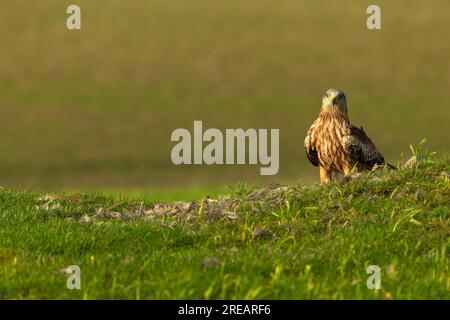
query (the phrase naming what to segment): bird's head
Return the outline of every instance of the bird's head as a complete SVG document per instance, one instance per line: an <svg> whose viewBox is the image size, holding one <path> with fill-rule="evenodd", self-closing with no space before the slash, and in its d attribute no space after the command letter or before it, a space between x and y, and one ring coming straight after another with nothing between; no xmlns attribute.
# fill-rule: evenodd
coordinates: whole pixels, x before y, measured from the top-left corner
<svg viewBox="0 0 450 320"><path fill-rule="evenodd" d="M330 88L332 89L327 90L323 97L322 102L322 108L321 112L340 112L344 114L345 115L347 115L347 103L345 94L341 91L336 89Z"/></svg>

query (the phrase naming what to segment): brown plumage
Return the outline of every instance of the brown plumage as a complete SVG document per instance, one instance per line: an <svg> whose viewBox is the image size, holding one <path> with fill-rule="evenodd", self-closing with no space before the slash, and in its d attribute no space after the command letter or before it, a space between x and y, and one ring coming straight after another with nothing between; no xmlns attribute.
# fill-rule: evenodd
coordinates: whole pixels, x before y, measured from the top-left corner
<svg viewBox="0 0 450 320"><path fill-rule="evenodd" d="M346 97L344 93L335 89L329 89L325 94L322 101L322 107L319 116L308 130L305 142L306 153L308 158L313 165L319 167L320 171L320 178L322 182L327 183L339 173L347 176L355 166L358 171L366 170L370 170L376 165L386 165L394 169L394 167L386 163L382 155L377 149L372 141L366 134L363 129L351 125L348 117Z"/></svg>

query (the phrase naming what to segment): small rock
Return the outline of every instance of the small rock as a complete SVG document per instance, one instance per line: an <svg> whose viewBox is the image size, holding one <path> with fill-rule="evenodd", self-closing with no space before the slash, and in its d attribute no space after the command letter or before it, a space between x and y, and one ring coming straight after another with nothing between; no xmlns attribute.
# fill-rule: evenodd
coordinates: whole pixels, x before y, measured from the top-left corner
<svg viewBox="0 0 450 320"><path fill-rule="evenodd" d="M132 256L127 256L123 259L123 263L127 265L133 262L134 261L134 257Z"/></svg>
<svg viewBox="0 0 450 320"><path fill-rule="evenodd" d="M204 268L216 268L220 266L220 262L217 258L213 257L207 257L202 261L201 266Z"/></svg>
<svg viewBox="0 0 450 320"><path fill-rule="evenodd" d="M379 177L375 176L373 177L369 180L373 183L377 183L384 182L382 181L384 180Z"/></svg>
<svg viewBox="0 0 450 320"><path fill-rule="evenodd" d="M420 190L417 190L415 193L415 200L418 201L419 201L421 197L421 193Z"/></svg>
<svg viewBox="0 0 450 320"><path fill-rule="evenodd" d="M239 218L239 217L236 213L227 211L224 212L224 213L227 218L231 220L238 220Z"/></svg>
<svg viewBox="0 0 450 320"><path fill-rule="evenodd" d="M219 210L212 210L207 213L207 217L211 220L217 220L222 214L223 213Z"/></svg>
<svg viewBox="0 0 450 320"><path fill-rule="evenodd" d="M81 217L80 222L83 223L88 223L92 222L93 219L89 216L87 215L83 215L85 216Z"/></svg>
<svg viewBox="0 0 450 320"><path fill-rule="evenodd" d="M119 218L121 218L122 214L118 212L110 212L109 215L110 217L118 219Z"/></svg>
<svg viewBox="0 0 450 320"><path fill-rule="evenodd" d="M450 174L444 171L442 171L439 176L440 178L446 180L444 179L448 179L450 178Z"/></svg>
<svg viewBox="0 0 450 320"><path fill-rule="evenodd" d="M417 156L419 157L413 156L405 162L403 166L404 168L408 168L414 165L419 162L424 160L426 158L423 156Z"/></svg>
<svg viewBox="0 0 450 320"><path fill-rule="evenodd" d="M176 209L182 213L187 213L193 211L195 211L197 208L197 204L194 202L180 202L176 203Z"/></svg>
<svg viewBox="0 0 450 320"><path fill-rule="evenodd" d="M342 207L338 204L335 204L331 206L330 209L332 210L336 210L341 208Z"/></svg>
<svg viewBox="0 0 450 320"><path fill-rule="evenodd" d="M161 215L167 213L168 209L167 205L163 204L155 204L152 210L154 214Z"/></svg>
<svg viewBox="0 0 450 320"><path fill-rule="evenodd" d="M253 239L260 238L265 238L269 237L271 233L267 230L263 228L255 227L254 231L253 232Z"/></svg>
<svg viewBox="0 0 450 320"><path fill-rule="evenodd" d="M59 198L58 197L58 196L54 194L47 194L43 196L42 196L36 199L39 201L53 201Z"/></svg>
<svg viewBox="0 0 450 320"><path fill-rule="evenodd" d="M353 174L343 176L340 181L342 183L347 183L353 180L355 180L361 178L363 175L363 173L359 172L354 172L356 173L351 173Z"/></svg>
<svg viewBox="0 0 450 320"><path fill-rule="evenodd" d="M70 269L68 268L62 268L64 269L60 269L59 272L60 274L67 275L72 275L73 273L74 272Z"/></svg>

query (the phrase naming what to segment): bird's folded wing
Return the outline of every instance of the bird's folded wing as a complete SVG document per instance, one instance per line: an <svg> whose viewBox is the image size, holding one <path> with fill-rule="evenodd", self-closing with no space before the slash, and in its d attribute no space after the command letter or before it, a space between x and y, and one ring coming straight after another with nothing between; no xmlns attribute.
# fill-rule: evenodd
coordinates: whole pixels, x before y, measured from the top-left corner
<svg viewBox="0 0 450 320"><path fill-rule="evenodd" d="M349 134L344 137L343 145L345 150L347 151L351 159L355 162L366 165L370 167L376 164L384 164L384 159L371 140L362 129L358 128L352 125L349 130Z"/></svg>
<svg viewBox="0 0 450 320"><path fill-rule="evenodd" d="M318 166L319 165L319 161L317 152L315 148L310 144L310 139L309 135L308 135L305 140L305 146L306 154L308 159L314 166Z"/></svg>

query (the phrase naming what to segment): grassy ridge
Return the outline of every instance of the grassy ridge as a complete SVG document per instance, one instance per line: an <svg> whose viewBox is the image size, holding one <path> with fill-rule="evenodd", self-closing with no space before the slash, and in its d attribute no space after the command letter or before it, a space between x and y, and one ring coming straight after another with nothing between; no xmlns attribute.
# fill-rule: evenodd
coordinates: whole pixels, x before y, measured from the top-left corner
<svg viewBox="0 0 450 320"><path fill-rule="evenodd" d="M408 168L393 172L376 171L345 183L335 183L325 186L316 184L249 188L238 184L227 196L190 203L183 202L166 207L150 196L139 201L134 197L72 193L47 195L35 192L0 191L0 298L87 298L163 299L216 298L275 298L298 299L308 298L359 299L450 298L450 279L448 250L450 243L449 179L450 163L448 158L433 160L428 158ZM66 290L66 277L59 270L74 264L81 267L81 290ZM381 290L369 290L366 286L368 265L378 265L381 269ZM177 205L182 209L172 210Z"/></svg>

